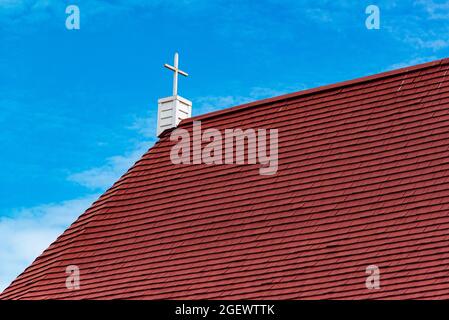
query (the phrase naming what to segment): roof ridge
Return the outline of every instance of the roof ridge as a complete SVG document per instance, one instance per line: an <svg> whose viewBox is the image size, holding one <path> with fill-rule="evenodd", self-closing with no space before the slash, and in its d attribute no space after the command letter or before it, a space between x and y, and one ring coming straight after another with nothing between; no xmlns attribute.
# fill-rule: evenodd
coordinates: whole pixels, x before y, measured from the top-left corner
<svg viewBox="0 0 449 320"><path fill-rule="evenodd" d="M188 118L181 121L178 127L188 124L194 121L203 120L239 111L258 106L275 102L279 102L313 94L350 86L370 81L394 76L422 69L425 69L441 65L449 64L449 58L445 58L410 66L374 74L353 79L342 81L295 92L259 100L219 110Z"/></svg>

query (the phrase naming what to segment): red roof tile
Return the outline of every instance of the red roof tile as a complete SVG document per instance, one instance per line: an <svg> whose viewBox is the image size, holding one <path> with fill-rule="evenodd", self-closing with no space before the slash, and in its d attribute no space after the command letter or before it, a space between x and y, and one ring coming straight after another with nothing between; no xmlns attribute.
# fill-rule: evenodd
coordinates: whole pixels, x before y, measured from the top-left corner
<svg viewBox="0 0 449 320"><path fill-rule="evenodd" d="M116 183L82 215L1 294L2 299L252 299L364 299L449 298L449 78L449 58L417 66L256 102L184 120L179 127L192 131L192 120L201 120L203 129L260 128L279 130L279 168L276 175L259 175L258 165L173 165L168 155L172 146L168 132ZM365 286L366 266L376 264L381 271L381 290L368 290ZM81 269L81 286L79 290L67 291L65 267L76 264Z"/></svg>

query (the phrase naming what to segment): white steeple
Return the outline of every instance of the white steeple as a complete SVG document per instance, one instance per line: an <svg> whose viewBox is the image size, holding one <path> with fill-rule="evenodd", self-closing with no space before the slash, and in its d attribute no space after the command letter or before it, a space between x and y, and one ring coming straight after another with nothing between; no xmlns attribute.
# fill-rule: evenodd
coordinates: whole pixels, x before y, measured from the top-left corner
<svg viewBox="0 0 449 320"><path fill-rule="evenodd" d="M186 77L189 75L187 73L179 69L179 57L178 53L175 53L173 66L167 64L163 65L174 72L173 85L173 95L169 97L163 98L158 100L158 111L157 134L159 136L167 129L175 127L184 119L191 117L192 102L178 95L178 73Z"/></svg>

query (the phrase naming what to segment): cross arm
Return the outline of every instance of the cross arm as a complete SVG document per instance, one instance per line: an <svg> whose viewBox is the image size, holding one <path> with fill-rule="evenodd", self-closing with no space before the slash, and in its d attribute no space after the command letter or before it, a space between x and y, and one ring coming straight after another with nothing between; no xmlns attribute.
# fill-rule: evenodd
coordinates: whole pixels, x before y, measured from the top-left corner
<svg viewBox="0 0 449 320"><path fill-rule="evenodd" d="M164 68L165 67L175 72L177 72L181 74L182 75L187 77L188 75L189 74L181 70L177 69L174 67L168 64L164 64Z"/></svg>

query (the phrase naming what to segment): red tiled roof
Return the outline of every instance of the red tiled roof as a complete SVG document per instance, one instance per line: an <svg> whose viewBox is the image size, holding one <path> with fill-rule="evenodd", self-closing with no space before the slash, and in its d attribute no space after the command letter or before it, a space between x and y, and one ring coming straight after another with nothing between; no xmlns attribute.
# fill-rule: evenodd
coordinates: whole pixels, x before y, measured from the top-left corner
<svg viewBox="0 0 449 320"><path fill-rule="evenodd" d="M0 297L4 299L114 299L278 299L449 298L449 78L449 58L413 67L261 101L197 117L202 123L203 130L209 128L274 128L279 130L279 168L276 175L260 176L257 165L173 165L168 157L172 143L167 133L110 189L102 196L8 287ZM381 290L368 290L365 286L366 266L376 264L381 271ZM76 264L81 270L81 286L79 290L67 291L65 267ZM192 120L187 118L178 127L192 130Z"/></svg>

